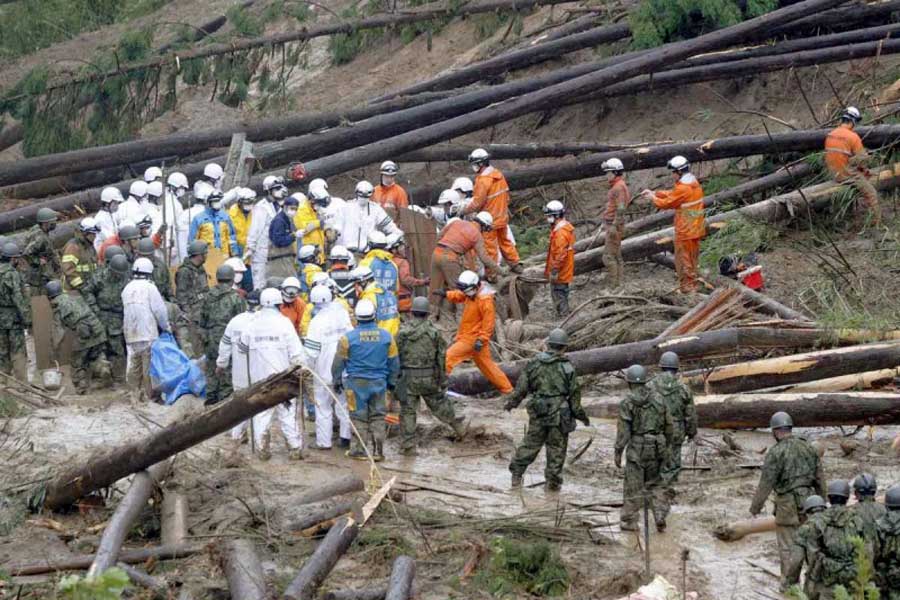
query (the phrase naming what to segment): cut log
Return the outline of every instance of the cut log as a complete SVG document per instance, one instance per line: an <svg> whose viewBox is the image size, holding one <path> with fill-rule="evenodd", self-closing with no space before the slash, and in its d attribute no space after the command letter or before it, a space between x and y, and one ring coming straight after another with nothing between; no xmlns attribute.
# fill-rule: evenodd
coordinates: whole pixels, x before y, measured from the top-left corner
<svg viewBox="0 0 900 600"><path fill-rule="evenodd" d="M645 147L653 144L643 143L624 143L620 144L585 142L543 142L539 143L510 143L482 144L480 147L488 151L493 159L499 160L514 159L530 159L573 156L597 152L610 152ZM401 163L422 162L467 161L473 146L464 144L441 144L407 153L396 157L396 161Z"/></svg>
<svg viewBox="0 0 900 600"><path fill-rule="evenodd" d="M811 393L834 392L857 390L862 390L890 385L895 377L900 376L900 369L882 369L873 371L822 379L814 381L763 390L767 392L790 393Z"/></svg>
<svg viewBox="0 0 900 600"><path fill-rule="evenodd" d="M323 485L319 484L313 489L302 494L296 499L292 500L293 504L298 505L309 504L317 502L341 495L362 491L365 489L365 483L361 478L354 474L349 474L340 478L328 482Z"/></svg>
<svg viewBox="0 0 900 600"><path fill-rule="evenodd" d="M267 600L266 582L262 566L252 541L245 539L233 539L224 543L224 569L228 584L231 598L242 600Z"/></svg>
<svg viewBox="0 0 900 600"><path fill-rule="evenodd" d="M7 573L11 576L24 576L39 575L63 571L82 570L88 569L94 561L95 554L86 554L58 560L42 560L20 563L7 563L0 566ZM172 560L192 556L204 551L205 547L197 544L177 546L162 546L122 551L117 561L128 564L141 564L149 560Z"/></svg>
<svg viewBox="0 0 900 600"><path fill-rule="evenodd" d="M223 190L229 190L235 187L246 187L252 174L254 166L253 144L248 142L244 133L237 133L232 136L231 144L227 153L222 186Z"/></svg>
<svg viewBox="0 0 900 600"><path fill-rule="evenodd" d="M189 418L172 424L145 437L113 448L68 467L64 467L58 475L47 483L43 507L52 510L69 505L80 497L110 485L122 478L145 469L211 437L228 430L256 414L294 397L301 368L297 367L268 378L235 395L230 401L217 404L213 408Z"/></svg>
<svg viewBox="0 0 900 600"><path fill-rule="evenodd" d="M416 567L415 561L412 557L402 555L396 558L393 564L385 600L407 600L411 597Z"/></svg>
<svg viewBox="0 0 900 600"><path fill-rule="evenodd" d="M811 381L860 372L864 370L892 369L900 365L900 343L886 342L847 347L829 350L799 354L722 366L694 374L685 372L685 382L697 389L701 389L708 394L737 393Z"/></svg>
<svg viewBox="0 0 900 600"><path fill-rule="evenodd" d="M804 321L809 322L810 318L802 313L780 303L766 295L751 289L740 283L724 277L714 277L714 283L731 287L736 290L754 306L761 312L779 317L783 319L795 321Z"/></svg>
<svg viewBox="0 0 900 600"><path fill-rule="evenodd" d="M353 507L353 503L348 501L346 502L340 502L322 508L304 516L290 525L290 529L295 532L299 532L303 536L308 537L308 532L313 528L322 529L317 526L323 523L335 520L340 517L350 513Z"/></svg>
<svg viewBox="0 0 900 600"><path fill-rule="evenodd" d="M88 576L97 576L116 564L125 538L137 518L143 511L153 491L160 481L167 476L171 465L169 460L154 465L147 470L136 473L128 491L120 502L105 528L100 540L95 559L88 571Z"/></svg>
<svg viewBox="0 0 900 600"><path fill-rule="evenodd" d="M748 535L760 533L774 532L776 528L775 517L763 517L761 518L745 519L718 526L714 531L714 535L720 540L728 542L738 541Z"/></svg>
<svg viewBox="0 0 900 600"><path fill-rule="evenodd" d="M385 600L387 592L387 586L378 586L380 587L367 588L352 590L344 590L327 592L323 596L323 600Z"/></svg>
<svg viewBox="0 0 900 600"><path fill-rule="evenodd" d="M115 565L124 571L128 576L131 582L151 591L157 595L165 598L168 597L169 587L165 580L154 577L139 569L122 562L120 562Z"/></svg>
<svg viewBox="0 0 900 600"><path fill-rule="evenodd" d="M188 529L187 520L189 512L188 501L184 495L175 490L164 490L161 508L161 541L163 545L176 545L185 543L188 536Z"/></svg>

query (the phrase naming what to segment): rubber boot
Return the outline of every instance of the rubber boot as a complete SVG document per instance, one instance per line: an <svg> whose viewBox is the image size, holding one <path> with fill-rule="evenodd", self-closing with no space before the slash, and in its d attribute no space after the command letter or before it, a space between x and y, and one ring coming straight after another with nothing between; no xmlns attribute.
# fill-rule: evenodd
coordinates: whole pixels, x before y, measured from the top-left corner
<svg viewBox="0 0 900 600"><path fill-rule="evenodd" d="M516 474L512 474L511 479L511 489L521 489L523 486L523 475Z"/></svg>

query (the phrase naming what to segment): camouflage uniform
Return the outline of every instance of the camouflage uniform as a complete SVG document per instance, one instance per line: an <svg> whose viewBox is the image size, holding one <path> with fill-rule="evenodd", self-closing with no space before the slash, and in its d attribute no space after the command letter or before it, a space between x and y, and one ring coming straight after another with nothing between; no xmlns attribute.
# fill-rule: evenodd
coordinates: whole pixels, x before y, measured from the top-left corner
<svg viewBox="0 0 900 600"><path fill-rule="evenodd" d="M98 270L93 283L87 285L84 291L84 297L105 327L106 335L106 355L110 362L113 381L117 383L125 383L127 359L123 330L123 321L124 309L122 299L122 292L131 279L126 275L120 275L106 265Z"/></svg>
<svg viewBox="0 0 900 600"><path fill-rule="evenodd" d="M452 402L446 395L445 355L447 344L433 324L426 319L414 318L402 325L397 337L397 343L401 368L401 373L395 393L400 403L402 439L401 444L401 451L408 452L415 449L416 417L421 398L429 409L438 420L454 429L458 436L462 433L461 425L457 423Z"/></svg>
<svg viewBox="0 0 900 600"><path fill-rule="evenodd" d="M855 536L862 538L864 526L861 517L847 505L832 505L817 518L813 520L815 532L814 542L817 554L815 569L811 570L810 577L814 584L809 587L819 600L831 600L833 596L833 588L838 585L843 585L848 591L852 591L852 584L857 574L855 558L855 548L850 538Z"/></svg>
<svg viewBox="0 0 900 600"><path fill-rule="evenodd" d="M791 545L789 566L783 577L786 586L798 584L802 567L806 564L806 573L804 585L804 592L810 600L817 600L821 581L817 579L820 571L820 557L816 543L817 529L819 525L818 521L822 518L824 512L808 515L806 522L798 528Z"/></svg>
<svg viewBox="0 0 900 600"><path fill-rule="evenodd" d="M61 278L62 272L60 258L53 245L48 233L43 230L40 225L35 225L25 234L23 255L28 265L25 275L25 282L30 288L30 296L37 296L44 295L44 286L51 280Z"/></svg>
<svg viewBox="0 0 900 600"><path fill-rule="evenodd" d="M63 282L67 290L78 290L92 282L93 276L98 266L97 253L93 245L80 232L67 242L63 249L61 263L61 269L64 276Z"/></svg>
<svg viewBox="0 0 900 600"><path fill-rule="evenodd" d="M681 470L682 446L686 437L693 439L697 432L697 415L691 390L673 373L664 370L650 382L651 389L665 402L673 420L673 437L670 449L670 460L662 475L670 500L675 498L674 485L677 481Z"/></svg>
<svg viewBox="0 0 900 600"><path fill-rule="evenodd" d="M825 482L820 458L815 448L808 441L790 435L778 441L766 454L758 487L749 511L755 515L761 512L769 495L775 491L774 510L776 521L776 532L782 577L788 572L791 549L797 529L804 521L802 510L803 501L808 497L816 494L825 496Z"/></svg>
<svg viewBox="0 0 900 600"><path fill-rule="evenodd" d="M878 584L882 592L882 600L900 600L900 510L891 510L876 521L876 528L874 569Z"/></svg>
<svg viewBox="0 0 900 600"><path fill-rule="evenodd" d="M545 480L549 488L558 489L562 484L562 472L566 455L569 434L576 429L575 420L585 421L587 417L581 405L581 391L574 368L562 352L542 352L529 361L518 378L514 391L509 394L504 409L509 410L518 406L525 396L531 394L526 406L529 417L528 429L509 465L513 477L521 477L527 468L536 458L542 447L546 446Z"/></svg>
<svg viewBox="0 0 900 600"><path fill-rule="evenodd" d="M78 393L83 394L88 391L92 371L104 379L109 379L110 373L104 350L106 342L106 335L104 327L85 301L79 296L63 293L51 299L51 305L61 325L74 333L74 343L71 359L72 379Z"/></svg>
<svg viewBox="0 0 900 600"><path fill-rule="evenodd" d="M173 295L170 271L164 260L155 254L146 257L153 263L154 269L151 278L164 300L169 301L173 300Z"/></svg>
<svg viewBox="0 0 900 600"><path fill-rule="evenodd" d="M850 508L857 513L862 521L866 546L869 556L874 556L874 543L876 532L876 521L886 514L887 510L884 504L879 503L875 501L874 495L859 496L859 502Z"/></svg>
<svg viewBox="0 0 900 600"><path fill-rule="evenodd" d="M165 301L168 315L168 320L173 336L184 354L189 357L195 356L195 354L191 339L191 325L189 321L178 305L173 302Z"/></svg>
<svg viewBox="0 0 900 600"><path fill-rule="evenodd" d="M616 455L619 461L627 446L623 493L623 505L620 515L621 524L634 528L645 497L650 504L657 527L664 527L669 508L668 495L662 478L663 472L669 463L674 431L673 421L665 403L648 385L631 389L620 404L615 447Z"/></svg>
<svg viewBox="0 0 900 600"><path fill-rule="evenodd" d="M213 404L225 399L232 393L231 375L230 368L221 377L216 374L216 360L218 356L219 343L227 325L231 319L247 310L247 304L233 288L230 281L219 283L210 289L202 306L199 325L205 341L207 391L207 404Z"/></svg>
<svg viewBox="0 0 900 600"><path fill-rule="evenodd" d="M32 321L30 301L26 294L25 284L19 271L9 262L1 262L0 267L0 371L13 375L22 381L26 381L27 375L27 362L25 340L25 330L31 327Z"/></svg>
<svg viewBox="0 0 900 600"><path fill-rule="evenodd" d="M209 292L209 283L207 274L203 265L197 266L192 263L189 258L186 258L176 272L175 281L176 286L175 301L190 323L191 337L191 345L195 353L202 352L204 347L202 334L199 326L202 307ZM194 354L191 358L197 358L200 354Z"/></svg>

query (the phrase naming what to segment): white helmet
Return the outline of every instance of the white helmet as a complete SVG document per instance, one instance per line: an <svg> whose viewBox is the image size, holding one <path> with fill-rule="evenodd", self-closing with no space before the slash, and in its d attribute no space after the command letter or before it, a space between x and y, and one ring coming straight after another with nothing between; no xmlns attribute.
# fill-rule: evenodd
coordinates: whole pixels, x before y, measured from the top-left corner
<svg viewBox="0 0 900 600"><path fill-rule="evenodd" d="M564 214L565 210L563 203L557 200L552 200L545 205L543 209L544 215L549 216L556 217L560 217Z"/></svg>
<svg viewBox="0 0 900 600"><path fill-rule="evenodd" d="M153 264L150 259L143 257L135 259L132 269L133 274L137 275L148 276L152 275L154 269Z"/></svg>
<svg viewBox="0 0 900 600"><path fill-rule="evenodd" d="M205 181L197 181L194 186L193 194L196 201L201 201L206 202L209 198L216 190L212 185Z"/></svg>
<svg viewBox="0 0 900 600"><path fill-rule="evenodd" d="M684 156L678 155L672 158L668 161L667 166L671 171L678 172L685 171L689 169L689 162Z"/></svg>
<svg viewBox="0 0 900 600"><path fill-rule="evenodd" d="M315 273L312 278L312 285L317 286L327 284L330 278L328 274L324 272L320 271Z"/></svg>
<svg viewBox="0 0 900 600"><path fill-rule="evenodd" d="M375 306L373 302L367 299L362 299L355 305L355 315L359 321L372 321L375 317Z"/></svg>
<svg viewBox="0 0 900 600"><path fill-rule="evenodd" d="M315 245L307 244L300 247L298 254L298 258L301 262L305 262L315 258L317 253L317 248Z"/></svg>
<svg viewBox="0 0 900 600"><path fill-rule="evenodd" d="M264 178L263 183L263 190L267 192L275 188L284 187L284 178L280 176L269 175Z"/></svg>
<svg viewBox="0 0 900 600"><path fill-rule="evenodd" d="M129 186L129 195L137 199L140 199L146 196L147 190L147 183L142 180L136 180Z"/></svg>
<svg viewBox="0 0 900 600"><path fill-rule="evenodd" d="M329 260L334 261L340 260L349 261L351 256L348 250L344 246L336 245L331 248L329 255Z"/></svg>
<svg viewBox="0 0 900 600"><path fill-rule="evenodd" d="M163 173L160 167L155 166L151 166L146 169L143 175L143 178L146 183L150 183L157 180L161 179L163 177Z"/></svg>
<svg viewBox="0 0 900 600"><path fill-rule="evenodd" d="M403 232L398 232L387 236L386 244L388 249L393 249L400 245L405 243L405 240Z"/></svg>
<svg viewBox="0 0 900 600"><path fill-rule="evenodd" d="M351 276L356 280L362 283L365 283L374 280L374 274L370 268L366 266L358 266L351 272Z"/></svg>
<svg viewBox="0 0 900 600"><path fill-rule="evenodd" d="M298 205L305 204L303 203L309 204L309 199L306 195L301 192L296 192L290 196L298 201Z"/></svg>
<svg viewBox="0 0 900 600"><path fill-rule="evenodd" d="M847 121L851 121L858 124L861 120L861 114L858 108L852 106L848 106L843 112L840 119Z"/></svg>
<svg viewBox="0 0 900 600"><path fill-rule="evenodd" d="M398 170L398 165L394 161L388 160L382 163L380 167L380 174L385 175L393 176L397 174Z"/></svg>
<svg viewBox="0 0 900 600"><path fill-rule="evenodd" d="M289 288L296 288L299 293L301 287L300 280L296 277L286 277L280 286L281 290L286 290Z"/></svg>
<svg viewBox="0 0 900 600"><path fill-rule="evenodd" d="M465 292L476 288L480 283L480 278L478 274L470 270L464 270L459 276L456 283L457 288Z"/></svg>
<svg viewBox="0 0 900 600"><path fill-rule="evenodd" d="M100 228L93 217L86 217L79 222L79 228L82 233L93 233L95 234L100 232Z"/></svg>
<svg viewBox="0 0 900 600"><path fill-rule="evenodd" d="M472 180L467 177L458 177L452 182L451 189L456 191L463 197L469 197L473 194L474 188Z"/></svg>
<svg viewBox="0 0 900 600"><path fill-rule="evenodd" d="M260 306L264 308L276 308L284 303L281 292L277 289L273 288L266 288L261 292L260 299Z"/></svg>
<svg viewBox="0 0 900 600"><path fill-rule="evenodd" d="M119 189L114 187L107 187L102 190L100 200L102 205L107 205L113 202L118 202L120 203L124 201L124 199Z"/></svg>
<svg viewBox="0 0 900 600"><path fill-rule="evenodd" d="M163 183L160 181L154 181L149 183L147 187L146 194L149 197L160 198L163 194Z"/></svg>
<svg viewBox="0 0 900 600"><path fill-rule="evenodd" d="M480 166L488 163L490 159L490 156L488 152L482 148L477 148L471 152L468 157L468 162L473 165L478 165Z"/></svg>
<svg viewBox="0 0 900 600"><path fill-rule="evenodd" d="M189 185L187 177L183 173L179 172L172 172L167 179L167 184L170 188L175 189L182 189L186 190L189 189Z"/></svg>
<svg viewBox="0 0 900 600"><path fill-rule="evenodd" d="M313 304L318 306L332 301L332 293L330 287L326 285L317 285L310 292L309 298L312 303Z"/></svg>
<svg viewBox="0 0 900 600"><path fill-rule="evenodd" d="M362 180L357 183L355 189L355 194L358 199L362 199L369 200L372 196L374 192L374 188L372 184L368 181Z"/></svg>
<svg viewBox="0 0 900 600"><path fill-rule="evenodd" d="M387 247L387 239L384 233L378 230L373 230L368 233L367 239L369 248L374 248L383 249Z"/></svg>
<svg viewBox="0 0 900 600"><path fill-rule="evenodd" d="M217 181L224 176L224 171L222 167L216 163L208 163L204 168L202 175L212 180Z"/></svg>
<svg viewBox="0 0 900 600"><path fill-rule="evenodd" d="M442 191L437 201L437 205L455 205L463 201L463 199L459 192L453 189L447 189Z"/></svg>
<svg viewBox="0 0 900 600"><path fill-rule="evenodd" d="M325 200L330 197L327 183L324 179L318 178L313 180L309 183L308 190L309 195L314 200L320 201Z"/></svg>
<svg viewBox="0 0 900 600"><path fill-rule="evenodd" d="M231 267L235 273L244 273L247 269L245 263L240 258L236 257L232 257L227 259L223 264Z"/></svg>
<svg viewBox="0 0 900 600"><path fill-rule="evenodd" d="M489 212L485 211L481 211L475 215L474 220L477 223L481 226L483 230L489 230L493 228L493 217Z"/></svg>
<svg viewBox="0 0 900 600"><path fill-rule="evenodd" d="M239 187L237 194L240 201L254 200L258 197L256 191L251 188L245 187Z"/></svg>
<svg viewBox="0 0 900 600"><path fill-rule="evenodd" d="M601 164L601 169L605 172L624 172L624 166L621 160L617 158L612 158L605 161Z"/></svg>

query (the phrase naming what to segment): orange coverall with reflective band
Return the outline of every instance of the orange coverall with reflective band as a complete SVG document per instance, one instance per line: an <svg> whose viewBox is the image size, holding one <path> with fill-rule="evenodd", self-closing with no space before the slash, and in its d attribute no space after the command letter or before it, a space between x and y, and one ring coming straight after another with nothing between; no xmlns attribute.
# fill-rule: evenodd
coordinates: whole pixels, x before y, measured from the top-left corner
<svg viewBox="0 0 900 600"><path fill-rule="evenodd" d="M838 126L827 135L825 143L825 162L832 175L839 180L850 175L848 167L851 157L863 151L864 147L860 137L855 131L845 126Z"/></svg>
<svg viewBox="0 0 900 600"><path fill-rule="evenodd" d="M574 226L565 219L559 219L552 227L545 266L544 276L549 278L552 271L558 271L558 277L550 283L568 284L572 281L574 274L575 237Z"/></svg>
<svg viewBox="0 0 900 600"><path fill-rule="evenodd" d="M679 281L679 286L682 292L696 291L698 278L697 269L701 239L705 236L705 215L703 203L703 192L699 182L693 174L685 173L671 190L657 191L653 202L658 209L675 209L674 227L675 231L674 245L676 269Z"/></svg>
<svg viewBox="0 0 900 600"><path fill-rule="evenodd" d="M507 227L509 220L508 206L509 202L509 185L501 172L492 166L487 166L475 178L472 202L465 208L464 214L469 214L485 211L489 212L493 219L493 230L483 234L486 248L489 255L497 262L501 253L505 260L511 264L519 263L519 257L516 247L508 236Z"/></svg>
<svg viewBox="0 0 900 600"><path fill-rule="evenodd" d="M410 262L404 257L394 255L392 259L398 271L398 308L399 312L411 312L413 288L425 285L426 280L417 278L412 275Z"/></svg>
<svg viewBox="0 0 900 600"><path fill-rule="evenodd" d="M292 304L285 303L279 306L281 314L289 319L294 326L298 336L303 334L302 328L303 315L306 310L306 304L301 298L297 297Z"/></svg>
<svg viewBox="0 0 900 600"><path fill-rule="evenodd" d="M408 208L409 203L407 193L403 187L395 183L389 186L380 184L374 188L372 200L380 205L387 210L391 209L396 210L403 208Z"/></svg>
<svg viewBox="0 0 900 600"><path fill-rule="evenodd" d="M495 321L494 289L489 284L482 284L475 297L471 299L459 290L449 290L446 295L447 300L455 304L465 304L457 335L453 344L446 351L446 371L449 376L455 366L467 359L472 359L481 372L500 392L505 394L511 392L513 388L508 378L490 356L490 340L493 333ZM482 340L483 346L479 352L474 349L475 340Z"/></svg>

